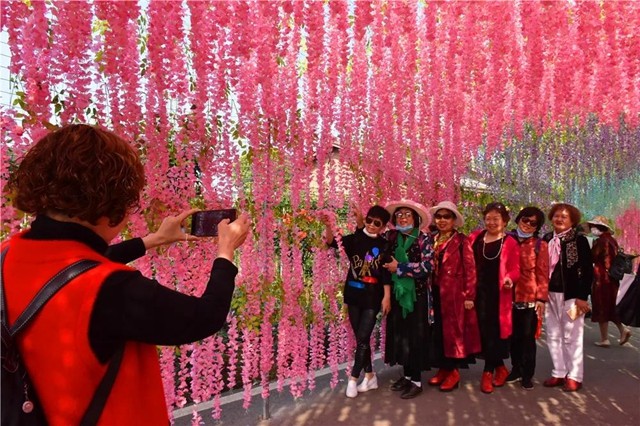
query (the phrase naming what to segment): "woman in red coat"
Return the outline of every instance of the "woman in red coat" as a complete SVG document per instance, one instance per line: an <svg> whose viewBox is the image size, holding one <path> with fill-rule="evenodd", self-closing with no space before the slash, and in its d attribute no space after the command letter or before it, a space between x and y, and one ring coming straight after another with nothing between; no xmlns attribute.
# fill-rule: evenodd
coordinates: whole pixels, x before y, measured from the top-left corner
<svg viewBox="0 0 640 426"><path fill-rule="evenodd" d="M493 393L493 388L503 386L509 373L504 364L503 360L509 357L509 340L512 330L512 296L514 283L520 278L520 249L516 240L505 232L510 216L503 203L493 202L487 205L483 212L485 225L485 229L473 233L470 237L475 259L477 276L476 307L481 337L482 357L486 360L481 382L481 390L485 393Z"/></svg>
<svg viewBox="0 0 640 426"><path fill-rule="evenodd" d="M459 384L460 379L459 368L467 368L470 362L475 362L473 355L480 352L480 337L474 303L476 292L476 273L473 253L468 237L456 230L464 224L464 219L452 202L444 201L430 209L437 231L434 238L435 266L432 289L435 324L432 335L433 365L439 369L436 375L427 382L433 386L440 386L440 390L445 392L454 390Z"/></svg>
<svg viewBox="0 0 640 426"><path fill-rule="evenodd" d="M619 345L623 345L628 342L631 335L631 331L623 326L615 312L616 299L619 283L611 278L608 273L614 258L618 251L618 242L613 238L611 229L606 218L602 216L597 216L588 222L592 235L598 238L593 243L592 252L594 267L594 279L592 291L592 314L591 321L599 323L601 338L595 345L602 347L610 347L608 336L608 321L614 322L620 333Z"/></svg>

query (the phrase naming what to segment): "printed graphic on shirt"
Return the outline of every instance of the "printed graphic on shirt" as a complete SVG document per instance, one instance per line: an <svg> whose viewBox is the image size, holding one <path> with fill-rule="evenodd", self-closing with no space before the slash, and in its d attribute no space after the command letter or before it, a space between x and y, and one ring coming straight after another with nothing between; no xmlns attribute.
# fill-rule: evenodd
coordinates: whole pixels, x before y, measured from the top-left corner
<svg viewBox="0 0 640 426"><path fill-rule="evenodd" d="M369 282L373 283L377 282L377 276L381 267L381 251L378 247L374 247L365 253L364 259L359 256L361 255L355 255L351 258L352 272L353 276L359 280L365 282Z"/></svg>

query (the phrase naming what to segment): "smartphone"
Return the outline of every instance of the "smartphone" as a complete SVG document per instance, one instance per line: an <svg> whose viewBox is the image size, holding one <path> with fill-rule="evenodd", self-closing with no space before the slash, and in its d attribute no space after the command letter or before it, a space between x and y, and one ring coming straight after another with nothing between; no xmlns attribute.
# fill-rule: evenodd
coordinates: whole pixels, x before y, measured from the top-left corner
<svg viewBox="0 0 640 426"><path fill-rule="evenodd" d="M191 235L202 237L211 236L218 236L218 223L224 219L229 219L231 223L236 219L237 213L236 209L223 209L217 210L200 211L193 214L191 222Z"/></svg>

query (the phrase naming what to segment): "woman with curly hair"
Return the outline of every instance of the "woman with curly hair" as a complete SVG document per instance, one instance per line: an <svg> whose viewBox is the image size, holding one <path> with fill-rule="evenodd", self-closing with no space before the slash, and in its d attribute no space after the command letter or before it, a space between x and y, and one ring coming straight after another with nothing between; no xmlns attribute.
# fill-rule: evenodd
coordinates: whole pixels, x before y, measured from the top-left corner
<svg viewBox="0 0 640 426"><path fill-rule="evenodd" d="M36 217L29 229L13 235L2 244L3 261L2 274L8 324L12 324L48 280L76 261L85 259L97 262L97 266L72 279L49 300L17 339L18 349L38 395L47 423L53 425L80 424L107 369L107 365L120 360L114 382L106 400L97 412L101 424L169 424L156 345L176 345L197 341L213 334L224 325L231 301L237 269L232 262L235 249L242 244L248 233L249 219L243 214L234 222L223 221L219 227L217 254L206 289L201 297L190 296L171 290L124 263L139 257L149 248L181 240L197 240L181 231L180 224L193 210L166 219L157 232L109 248L108 244L122 231L130 214L137 209L140 195L145 183L144 170L137 154L125 140L101 128L85 125L69 125L46 135L26 153L5 189L15 207Z"/></svg>
<svg viewBox="0 0 640 426"><path fill-rule="evenodd" d="M585 236L577 233L576 226L580 223L581 213L575 206L565 203L552 204L548 217L553 227L553 232L547 233L543 239L548 243L549 259L549 301L546 308L546 338L553 365L552 376L543 382L544 387L562 386L565 392L574 392L582 388L583 378L584 356L583 352L584 316L590 309L587 301L590 293L593 276L593 266L590 246Z"/></svg>

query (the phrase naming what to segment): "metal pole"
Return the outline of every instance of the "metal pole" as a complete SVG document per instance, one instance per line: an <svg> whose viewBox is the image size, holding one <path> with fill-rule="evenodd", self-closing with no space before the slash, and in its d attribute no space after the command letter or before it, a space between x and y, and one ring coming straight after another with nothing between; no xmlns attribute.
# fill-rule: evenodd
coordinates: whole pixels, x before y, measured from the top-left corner
<svg viewBox="0 0 640 426"><path fill-rule="evenodd" d="M262 418L263 420L267 420L270 419L269 401L270 397L269 395L267 398L263 399L263 411Z"/></svg>

